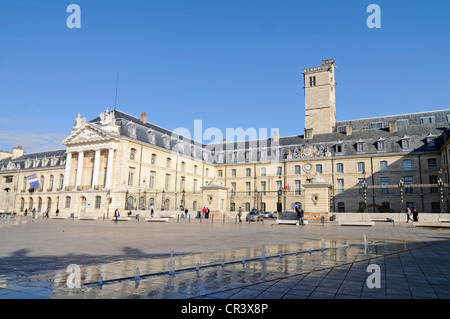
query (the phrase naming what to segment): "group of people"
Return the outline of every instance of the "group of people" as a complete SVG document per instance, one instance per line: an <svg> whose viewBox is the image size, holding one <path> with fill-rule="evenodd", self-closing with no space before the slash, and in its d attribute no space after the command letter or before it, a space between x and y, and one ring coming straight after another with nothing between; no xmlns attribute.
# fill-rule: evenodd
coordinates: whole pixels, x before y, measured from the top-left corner
<svg viewBox="0 0 450 319"><path fill-rule="evenodd" d="M44 217L48 218L50 213L49 209L47 208L45 212L43 213L43 217ZM36 208L33 208L31 214L32 212L32 216L34 217L36 213ZM28 216L28 209L26 208L24 212L24 216ZM59 214L59 209L58 210L57 208L55 213L57 217Z"/></svg>
<svg viewBox="0 0 450 319"><path fill-rule="evenodd" d="M410 207L407 207L406 213L407 217L407 224L410 220L413 221L418 222L419 220L418 213L418 209L414 209L412 212Z"/></svg>
<svg viewBox="0 0 450 319"><path fill-rule="evenodd" d="M201 210L202 214L202 218L207 219L209 218L210 209L207 207L203 207L202 212Z"/></svg>

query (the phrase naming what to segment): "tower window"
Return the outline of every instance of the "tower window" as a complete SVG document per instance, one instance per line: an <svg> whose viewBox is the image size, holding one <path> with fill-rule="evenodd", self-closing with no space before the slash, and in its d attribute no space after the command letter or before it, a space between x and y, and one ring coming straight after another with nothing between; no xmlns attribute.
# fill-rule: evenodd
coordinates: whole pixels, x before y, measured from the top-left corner
<svg viewBox="0 0 450 319"><path fill-rule="evenodd" d="M310 87L316 86L316 76L310 76L309 79L309 83Z"/></svg>

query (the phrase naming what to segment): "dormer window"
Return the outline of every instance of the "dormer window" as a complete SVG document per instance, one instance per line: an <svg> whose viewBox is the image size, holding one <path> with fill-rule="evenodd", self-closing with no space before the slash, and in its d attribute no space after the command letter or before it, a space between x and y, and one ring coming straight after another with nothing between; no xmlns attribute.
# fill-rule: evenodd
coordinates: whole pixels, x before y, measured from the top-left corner
<svg viewBox="0 0 450 319"><path fill-rule="evenodd" d="M155 144L156 138L155 132L151 129L146 130L149 141L151 144Z"/></svg>
<svg viewBox="0 0 450 319"><path fill-rule="evenodd" d="M434 135L430 133L426 138L427 146L429 147L433 147L437 146L435 144L436 135Z"/></svg>
<svg viewBox="0 0 450 319"><path fill-rule="evenodd" d="M370 129L379 129L383 128L383 122L374 122L370 123Z"/></svg>
<svg viewBox="0 0 450 319"><path fill-rule="evenodd" d="M129 137L136 138L136 127L133 123L129 122L127 125L128 134L131 136Z"/></svg>
<svg viewBox="0 0 450 319"><path fill-rule="evenodd" d="M339 140L335 146L335 149L337 154L342 154L343 152L343 142L340 141Z"/></svg>
<svg viewBox="0 0 450 319"><path fill-rule="evenodd" d="M385 139L381 138L377 141L377 150L380 151L385 151Z"/></svg>
<svg viewBox="0 0 450 319"><path fill-rule="evenodd" d="M403 150L407 150L410 149L410 142L411 138L410 137L405 135L401 140L401 145Z"/></svg>
<svg viewBox="0 0 450 319"><path fill-rule="evenodd" d="M357 141L356 144L356 148L357 152L364 152L364 145L362 140L361 139Z"/></svg>

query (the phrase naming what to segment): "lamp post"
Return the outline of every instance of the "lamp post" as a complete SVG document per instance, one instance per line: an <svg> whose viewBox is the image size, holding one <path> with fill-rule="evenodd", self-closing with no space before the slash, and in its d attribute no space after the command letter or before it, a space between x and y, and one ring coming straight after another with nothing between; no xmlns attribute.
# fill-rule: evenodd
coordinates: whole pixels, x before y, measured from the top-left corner
<svg viewBox="0 0 450 319"><path fill-rule="evenodd" d="M444 194L444 184L441 178L442 177L439 177L438 184L439 189L440 193L440 211L441 213L445 212Z"/></svg>
<svg viewBox="0 0 450 319"><path fill-rule="evenodd" d="M401 180L400 179L398 186L400 190L400 212L403 213L404 211L404 182Z"/></svg>
<svg viewBox="0 0 450 319"><path fill-rule="evenodd" d="M363 211L364 213L367 207L367 185L365 181L362 183L362 187L364 199L364 204Z"/></svg>

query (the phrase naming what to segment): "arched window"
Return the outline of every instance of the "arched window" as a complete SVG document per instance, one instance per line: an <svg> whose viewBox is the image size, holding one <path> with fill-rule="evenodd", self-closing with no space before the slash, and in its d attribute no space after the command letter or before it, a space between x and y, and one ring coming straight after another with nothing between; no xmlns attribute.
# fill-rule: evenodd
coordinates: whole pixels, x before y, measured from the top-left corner
<svg viewBox="0 0 450 319"><path fill-rule="evenodd" d="M101 196L96 196L95 199L95 208L101 208Z"/></svg>
<svg viewBox="0 0 450 319"><path fill-rule="evenodd" d="M135 200L133 196L129 196L127 199L127 201L126 210L130 210L134 209L135 205Z"/></svg>
<svg viewBox="0 0 450 319"><path fill-rule="evenodd" d="M53 190L54 176L52 175L50 175L49 184L48 191L52 191Z"/></svg>

